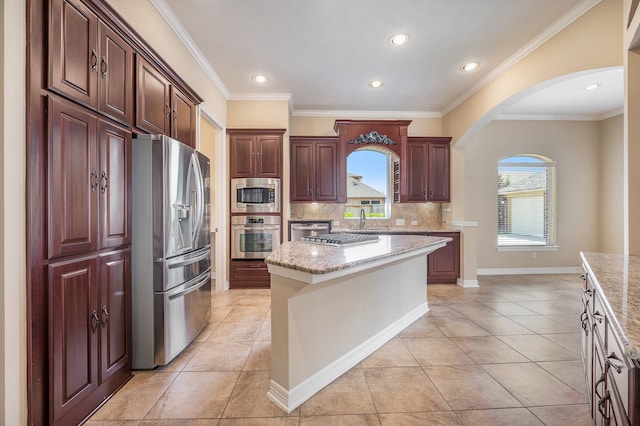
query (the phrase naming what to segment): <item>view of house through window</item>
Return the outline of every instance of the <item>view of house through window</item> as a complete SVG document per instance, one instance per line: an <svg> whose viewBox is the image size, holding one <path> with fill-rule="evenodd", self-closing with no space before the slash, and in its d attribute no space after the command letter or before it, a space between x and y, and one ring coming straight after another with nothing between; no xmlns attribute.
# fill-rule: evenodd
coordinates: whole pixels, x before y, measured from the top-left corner
<svg viewBox="0 0 640 426"><path fill-rule="evenodd" d="M498 247L533 246L550 246L555 245L555 172L556 166L553 160L538 155L518 155L499 160L497 181L498 197Z"/></svg>
<svg viewBox="0 0 640 426"><path fill-rule="evenodd" d="M393 193L392 181L394 154L386 150L367 147L359 149L351 153L347 158L347 201L344 214L344 218L359 218L361 209L364 209L366 218L390 218L391 197L388 195Z"/></svg>

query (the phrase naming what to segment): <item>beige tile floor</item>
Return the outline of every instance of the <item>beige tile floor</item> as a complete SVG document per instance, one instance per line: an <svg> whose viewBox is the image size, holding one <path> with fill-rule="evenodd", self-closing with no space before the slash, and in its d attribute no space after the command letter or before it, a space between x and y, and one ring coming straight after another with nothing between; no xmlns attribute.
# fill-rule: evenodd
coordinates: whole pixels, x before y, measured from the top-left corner
<svg viewBox="0 0 640 426"><path fill-rule="evenodd" d="M94 426L125 425L447 425L590 425L580 352L581 281L574 275L480 276L480 288L466 289L453 285L428 285L430 311L369 357L322 390L288 416L266 397L270 378L270 296L268 290L234 290L213 294L213 312L210 324L182 354L168 365L152 371L136 371L133 378L86 423Z"/></svg>

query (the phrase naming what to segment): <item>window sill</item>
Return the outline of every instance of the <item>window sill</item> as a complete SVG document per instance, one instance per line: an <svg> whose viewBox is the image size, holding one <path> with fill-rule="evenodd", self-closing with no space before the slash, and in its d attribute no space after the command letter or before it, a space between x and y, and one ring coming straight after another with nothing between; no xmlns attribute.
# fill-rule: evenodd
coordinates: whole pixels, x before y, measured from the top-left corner
<svg viewBox="0 0 640 426"><path fill-rule="evenodd" d="M532 245L520 246L497 246L497 251L514 252L530 252L553 251L558 251L559 247L554 245L555 246L542 245L538 246Z"/></svg>

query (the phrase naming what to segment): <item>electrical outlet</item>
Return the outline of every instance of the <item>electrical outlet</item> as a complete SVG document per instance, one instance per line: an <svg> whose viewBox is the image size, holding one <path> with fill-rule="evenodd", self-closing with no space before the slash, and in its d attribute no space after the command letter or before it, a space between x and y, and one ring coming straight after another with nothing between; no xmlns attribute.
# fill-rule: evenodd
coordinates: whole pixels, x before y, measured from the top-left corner
<svg viewBox="0 0 640 426"><path fill-rule="evenodd" d="M532 258L535 259L537 258L537 253L535 252L532 253Z"/></svg>
<svg viewBox="0 0 640 426"><path fill-rule="evenodd" d="M412 222L411 220L411 225L416 225L419 223L415 220L413 220Z"/></svg>
<svg viewBox="0 0 640 426"><path fill-rule="evenodd" d="M340 221L338 220L333 220L332 222L332 226L338 226L340 225Z"/></svg>
<svg viewBox="0 0 640 426"><path fill-rule="evenodd" d="M398 226L404 226L405 224L405 220L403 219L396 219L395 224Z"/></svg>

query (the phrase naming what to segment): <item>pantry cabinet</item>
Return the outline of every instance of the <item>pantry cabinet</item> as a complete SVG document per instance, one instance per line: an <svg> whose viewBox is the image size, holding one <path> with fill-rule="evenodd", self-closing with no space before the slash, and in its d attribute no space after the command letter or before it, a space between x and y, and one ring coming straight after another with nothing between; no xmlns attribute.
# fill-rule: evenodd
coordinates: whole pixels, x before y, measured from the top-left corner
<svg viewBox="0 0 640 426"><path fill-rule="evenodd" d="M449 237L453 239L443 247L434 251L427 256L427 279L428 283L456 283L460 275L460 232L438 232L436 233L427 233L428 236Z"/></svg>
<svg viewBox="0 0 640 426"><path fill-rule="evenodd" d="M291 149L290 198L292 202L300 201L313 202L337 202L338 192L337 174L338 137L291 137Z"/></svg>
<svg viewBox="0 0 640 426"><path fill-rule="evenodd" d="M27 362L27 408L30 424L80 424L131 377L130 331L131 265L129 252L131 244L131 142L133 132L164 133L194 147L197 104L202 100L140 36L104 0L32 0L25 3L29 33L27 40L27 208L27 314L29 318Z"/></svg>
<svg viewBox="0 0 640 426"><path fill-rule="evenodd" d="M49 88L63 95L97 110L106 115L125 124L131 123L133 116L133 48L119 35L102 21L80 0L55 0L51 2L49 37Z"/></svg>
<svg viewBox="0 0 640 426"><path fill-rule="evenodd" d="M230 140L230 155L231 167L230 165L231 178L249 178L253 177L278 178L282 177L282 151L283 135L286 129L227 129Z"/></svg>

